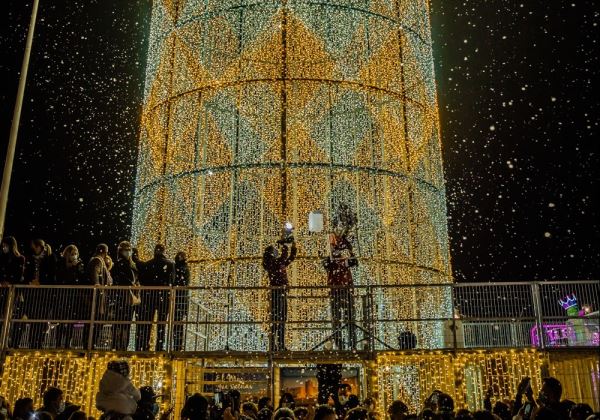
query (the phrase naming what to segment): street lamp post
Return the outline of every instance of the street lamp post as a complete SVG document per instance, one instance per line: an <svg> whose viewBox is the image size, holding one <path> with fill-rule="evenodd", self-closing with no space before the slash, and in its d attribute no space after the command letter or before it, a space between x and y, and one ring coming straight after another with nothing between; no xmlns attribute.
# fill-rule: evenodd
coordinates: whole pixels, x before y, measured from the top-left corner
<svg viewBox="0 0 600 420"><path fill-rule="evenodd" d="M5 162L1 188L0 191L0 239L4 234L4 230L9 188L10 184L16 145L25 87L29 65L29 61L37 15L39 0L34 0L25 49L21 70L20 77L10 133Z"/></svg>

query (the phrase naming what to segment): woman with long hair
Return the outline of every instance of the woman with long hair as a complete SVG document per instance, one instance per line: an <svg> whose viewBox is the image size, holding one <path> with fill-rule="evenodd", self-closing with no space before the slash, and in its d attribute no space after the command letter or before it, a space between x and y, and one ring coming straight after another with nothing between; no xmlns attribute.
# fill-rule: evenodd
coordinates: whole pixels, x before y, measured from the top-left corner
<svg viewBox="0 0 600 420"><path fill-rule="evenodd" d="M24 284L24 277L25 257L19 253L17 242L14 237L9 236L2 239L1 243L0 264L0 285L4 286ZM15 319L20 319L24 314L24 299L22 290L17 289L13 305L13 315ZM14 349L19 346L20 341L25 325L24 323L13 323L11 337L11 345ZM4 308L8 294L0 289L0 308Z"/></svg>

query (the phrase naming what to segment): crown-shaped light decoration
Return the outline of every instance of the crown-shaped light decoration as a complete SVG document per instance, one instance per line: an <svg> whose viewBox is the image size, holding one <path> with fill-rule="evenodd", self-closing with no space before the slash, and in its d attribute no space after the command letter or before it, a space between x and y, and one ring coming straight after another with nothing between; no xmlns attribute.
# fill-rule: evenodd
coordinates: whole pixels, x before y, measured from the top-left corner
<svg viewBox="0 0 600 420"><path fill-rule="evenodd" d="M576 307L578 304L576 295L573 293L570 295L568 295L558 301L562 308L566 310L573 307Z"/></svg>

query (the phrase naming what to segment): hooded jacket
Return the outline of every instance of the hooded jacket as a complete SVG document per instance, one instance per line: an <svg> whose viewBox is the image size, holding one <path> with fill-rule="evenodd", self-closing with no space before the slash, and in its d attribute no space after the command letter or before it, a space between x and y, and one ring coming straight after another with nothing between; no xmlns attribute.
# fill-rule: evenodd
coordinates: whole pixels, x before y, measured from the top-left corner
<svg viewBox="0 0 600 420"><path fill-rule="evenodd" d="M137 402L142 398L139 390L135 388L129 379L119 373L115 372L111 370L107 370L104 374L100 382L99 391L96 396L96 408L104 412L113 412L125 415L133 415L137 408Z"/></svg>

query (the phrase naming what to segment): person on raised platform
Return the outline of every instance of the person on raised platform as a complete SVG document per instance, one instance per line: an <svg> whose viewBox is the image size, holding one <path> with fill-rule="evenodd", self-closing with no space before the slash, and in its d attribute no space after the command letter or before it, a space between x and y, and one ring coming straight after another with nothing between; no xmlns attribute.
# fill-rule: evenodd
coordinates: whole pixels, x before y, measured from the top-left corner
<svg viewBox="0 0 600 420"><path fill-rule="evenodd" d="M44 321L31 324L30 338L30 346L34 349L41 349L48 336L50 330L49 325L45 320L50 319L57 314L57 295L56 290L48 289L40 289L27 292L26 294L30 299L25 298L28 318ZM41 239L31 240L30 247L31 252L26 258L24 278L26 283L33 285L52 286L56 285L56 256L53 254L51 246Z"/></svg>
<svg viewBox="0 0 600 420"><path fill-rule="evenodd" d="M65 247L57 261L56 270L56 284L77 286L84 285L90 285L85 270L85 265L79 256L79 249L72 244ZM91 314L91 294L88 290L74 289L69 290L65 288L64 290L57 291L57 295L63 299L57 299L58 308L57 319L78 320L88 320ZM88 325L78 325L68 323L57 326L56 345L57 348L69 348L74 347L79 348L83 348L83 340L87 338ZM75 334L76 329L83 335L71 343L71 341Z"/></svg>
<svg viewBox="0 0 600 420"><path fill-rule="evenodd" d="M333 232L329 235L330 255L324 260L323 264L327 272L328 284L331 288L330 293L330 299L333 334L333 339L337 349L344 350L344 342L342 332L343 327L347 327L349 339L349 346L352 350L356 348L356 333L354 315L354 296L353 281L351 268L357 266L358 262L353 252L352 246L347 237L348 228L341 223L336 223Z"/></svg>
<svg viewBox="0 0 600 420"><path fill-rule="evenodd" d="M131 323L134 311L134 303L138 302L138 298L139 292L125 289L113 290L113 296L115 308L115 321L127 321L127 324L115 324L113 327L113 348L120 351L127 350L129 344ZM111 271L114 286L139 286L139 272L136 264L132 258L132 247L129 241L123 241L119 243L117 251L117 261Z"/></svg>
<svg viewBox="0 0 600 420"><path fill-rule="evenodd" d="M175 294L175 298L174 321L179 322L185 321L189 310L189 290L181 289L189 286L191 277L189 264L187 262L187 257L185 252L177 252L175 259L175 280L173 285L177 288L174 292ZM181 351L185 349L185 325L177 323L173 327L173 351Z"/></svg>
<svg viewBox="0 0 600 420"><path fill-rule="evenodd" d="M143 290L141 297L141 308L140 321L153 321L155 312L157 312L157 333L155 351L163 351L163 347L165 343L166 324L169 307L169 292L166 290ZM142 275L139 280L142 286L158 287L161 286L173 286L175 279L175 263L167 258L165 254L165 246L161 244L156 244L154 252L154 258L146 262L141 262L137 264L142 264ZM137 350L146 351L150 350L150 336L151 324L139 324L136 345Z"/></svg>
<svg viewBox="0 0 600 420"><path fill-rule="evenodd" d="M24 285L24 279L25 257L21 255L18 249L17 241L14 237L10 236L2 239L1 245L2 251L0 255L0 283L3 285ZM13 305L13 318L20 319L24 314L24 299L22 290L17 290ZM11 338L11 346L18 349L25 323L14 323L12 327ZM0 298L0 307L4 308L6 296L3 294Z"/></svg>
<svg viewBox="0 0 600 420"><path fill-rule="evenodd" d="M287 268L295 259L297 252L296 245L290 229L290 234L285 238L278 241L276 245L270 245L264 250L262 264L269 277L269 285L272 287L271 292L271 330L270 345L271 351L280 351L285 350L285 345L284 341L285 333L285 323L287 319L287 289L288 283L287 272Z"/></svg>
<svg viewBox="0 0 600 420"><path fill-rule="evenodd" d="M97 289L96 293L95 316L96 320L101 321L94 326L96 348L101 349L109 349L112 340L111 325L105 322L111 320L113 313L110 298L110 292L105 287L112 286L113 283L110 271L114 263L108 253L109 249L107 244L101 243L96 246L94 254L88 263L87 269L90 283L102 287Z"/></svg>

